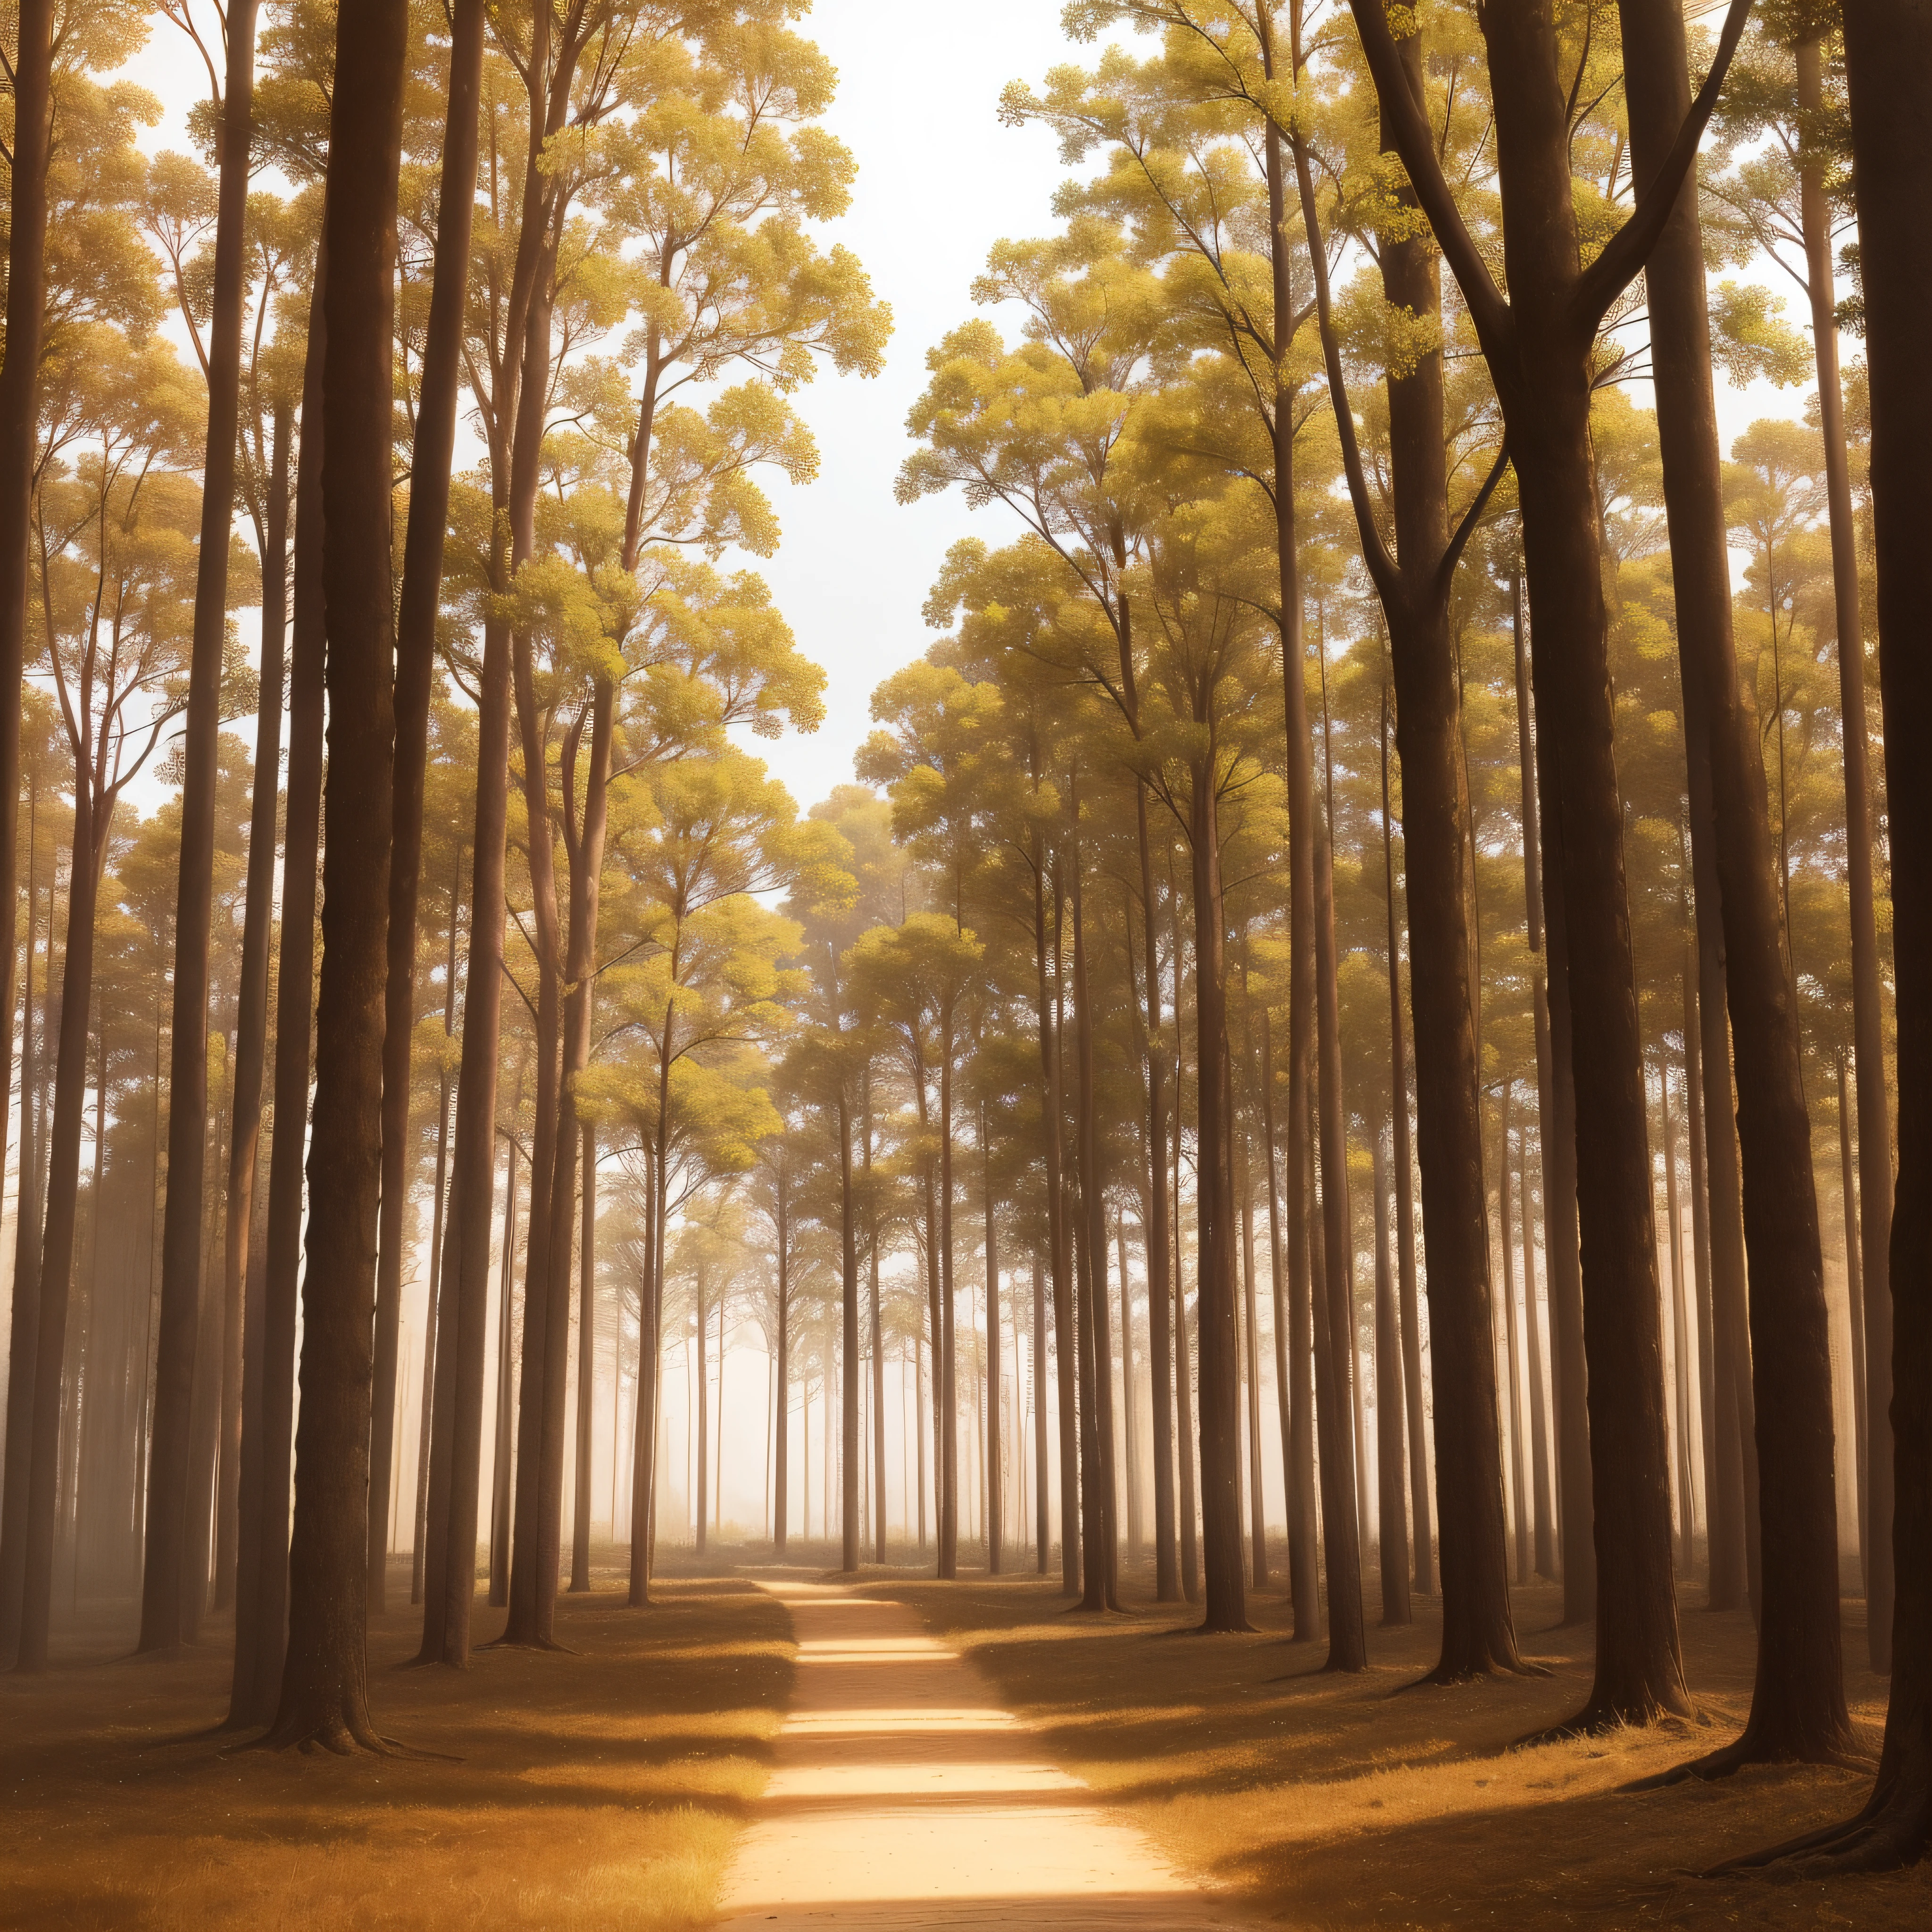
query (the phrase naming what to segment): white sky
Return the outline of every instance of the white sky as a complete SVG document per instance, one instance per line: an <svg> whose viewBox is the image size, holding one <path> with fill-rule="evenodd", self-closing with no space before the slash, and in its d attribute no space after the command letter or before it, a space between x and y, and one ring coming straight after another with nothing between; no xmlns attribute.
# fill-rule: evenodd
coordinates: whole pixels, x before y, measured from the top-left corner
<svg viewBox="0 0 1932 1932"><path fill-rule="evenodd" d="M920 608L949 544L970 530L1001 542L1016 532L997 508L971 514L955 494L902 508L891 494L896 470L909 448L904 418L925 379L926 350L973 310L968 290L995 239L1050 230L1050 196L1064 171L1046 130L1003 128L996 116L1000 90L1015 78L1036 81L1058 60L1091 60L1098 49L1071 46L1061 36L1059 0L979 0L965 13L908 0L820 0L800 25L825 50L840 73L839 94L825 124L854 151L860 170L851 212L829 232L858 254L895 318L884 373L868 382L824 373L796 399L820 445L820 478L802 490L774 485L784 538L775 557L757 560L805 652L827 672L827 719L819 733L755 744L803 808L852 776L851 756L870 728L870 696L880 680L932 643ZM182 33L159 19L130 74L163 98L168 115L143 146L187 148L183 115L206 87L206 70ZM1720 385L1719 409L1726 443L1758 415L1798 413L1802 396L1759 384L1743 394Z"/></svg>

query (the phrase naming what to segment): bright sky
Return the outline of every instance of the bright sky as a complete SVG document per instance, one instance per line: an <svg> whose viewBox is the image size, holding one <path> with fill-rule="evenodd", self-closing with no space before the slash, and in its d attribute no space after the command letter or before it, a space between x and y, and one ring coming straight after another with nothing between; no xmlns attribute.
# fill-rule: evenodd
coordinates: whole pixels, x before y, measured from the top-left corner
<svg viewBox="0 0 1932 1932"><path fill-rule="evenodd" d="M1051 194L1063 173L1053 136L1041 128L1003 128L996 113L1000 89L1015 78L1037 81L1056 61L1091 58L1096 49L1072 47L1061 36L1059 0L978 0L965 12L903 0L820 0L801 26L826 50L840 73L839 95L826 124L855 152L860 173L851 211L831 232L863 261L896 321L884 374L868 382L825 374L797 400L820 446L820 478L802 490L775 485L784 538L778 555L759 562L805 652L827 671L827 719L819 733L756 746L805 807L852 776L851 756L870 728L869 699L880 680L931 644L920 608L948 546L969 530L1004 542L1015 532L996 508L973 514L956 495L901 507L892 499L894 476L909 447L904 418L924 380L926 350L973 310L968 290L996 238L1050 230ZM183 115L206 88L206 71L183 34L160 20L133 75L162 97L169 113L145 145L187 148ZM1746 396L1720 386L1719 404L1726 442L1756 415L1798 412L1798 400L1759 384Z"/></svg>

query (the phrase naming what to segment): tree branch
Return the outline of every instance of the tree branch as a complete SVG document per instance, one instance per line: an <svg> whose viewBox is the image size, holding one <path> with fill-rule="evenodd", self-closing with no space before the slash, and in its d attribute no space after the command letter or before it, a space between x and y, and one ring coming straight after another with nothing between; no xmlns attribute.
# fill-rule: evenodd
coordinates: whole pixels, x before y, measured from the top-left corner
<svg viewBox="0 0 1932 1932"><path fill-rule="evenodd" d="M1714 64L1691 106L1658 175L1639 196L1633 213L1580 278L1572 300L1576 320L1594 332L1612 303L1642 269L1673 212L1680 191L1690 172L1750 10L1751 0L1730 0Z"/></svg>

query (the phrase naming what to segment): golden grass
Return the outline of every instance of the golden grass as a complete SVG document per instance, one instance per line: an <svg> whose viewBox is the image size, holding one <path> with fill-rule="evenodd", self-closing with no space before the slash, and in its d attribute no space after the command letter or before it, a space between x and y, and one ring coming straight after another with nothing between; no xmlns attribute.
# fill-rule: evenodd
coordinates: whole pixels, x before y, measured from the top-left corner
<svg viewBox="0 0 1932 1932"><path fill-rule="evenodd" d="M1544 1586L1518 1592L1516 1612L1526 1653L1551 1666L1550 1677L1408 1690L1435 1660L1436 1622L1432 1606L1408 1630L1370 1632L1371 1670L1352 1678L1321 1673L1325 1647L1287 1642L1287 1606L1272 1592L1250 1598L1256 1636L1204 1637L1190 1633L1189 1615L1149 1606L1150 1576L1124 1579L1131 1614L1100 1620L1066 1615L1056 1586L1029 1579L867 1586L918 1606L932 1628L968 1648L1013 1708L1041 1727L1049 1754L1125 1811L1204 1884L1297 1928L1547 1928L1923 1927L1932 1924L1932 1870L1826 1884L1750 1877L1718 1882L1690 1876L1699 1868L1844 1816L1863 1800L1863 1776L1816 1768L1756 1768L1719 1784L1624 1796L1616 1787L1697 1754L1734 1734L1748 1708L1755 1642L1748 1618L1686 1609L1682 1618L1689 1676L1708 1726L1670 1726L1522 1750L1512 1741L1579 1708L1589 1681L1588 1631L1553 1630L1561 1597ZM1886 1687L1866 1669L1856 1604L1845 1634L1849 1696L1875 1748Z"/></svg>
<svg viewBox="0 0 1932 1932"><path fill-rule="evenodd" d="M226 1646L213 1642L184 1658L62 1663L40 1680L0 1679L0 1925L68 1928L546 1927L664 1932L711 1923L736 1829L766 1780L767 1748L789 1696L790 1646L783 1610L742 1583L668 1578L650 1612L627 1611L614 1573L592 1595L561 1600L558 1633L574 1654L484 1651L468 1673L398 1669L415 1648L419 1613L393 1610L370 1633L371 1700L380 1728L404 1744L460 1760L357 1758L238 1750L232 1739L203 1734L226 1709ZM494 1634L501 1612L478 1615L479 1634Z"/></svg>

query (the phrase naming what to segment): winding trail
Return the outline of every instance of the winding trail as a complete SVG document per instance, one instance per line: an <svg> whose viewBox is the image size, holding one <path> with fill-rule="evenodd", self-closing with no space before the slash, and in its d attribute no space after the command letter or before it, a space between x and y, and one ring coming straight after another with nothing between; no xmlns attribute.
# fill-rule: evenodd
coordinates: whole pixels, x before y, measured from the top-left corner
<svg viewBox="0 0 1932 1932"><path fill-rule="evenodd" d="M838 1586L761 1581L788 1609L799 1648L794 1703L775 1745L775 1770L727 1881L722 1924L738 1929L857 1926L876 1932L1042 1926L1060 1932L1170 1928L1174 1932L1233 1932L1245 1922L1216 1906L1168 1864L1139 1832L1101 1806L1084 1783L1050 1765L1032 1729L1000 1706L974 1665L932 1636L907 1606L844 1594Z"/></svg>

